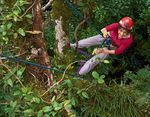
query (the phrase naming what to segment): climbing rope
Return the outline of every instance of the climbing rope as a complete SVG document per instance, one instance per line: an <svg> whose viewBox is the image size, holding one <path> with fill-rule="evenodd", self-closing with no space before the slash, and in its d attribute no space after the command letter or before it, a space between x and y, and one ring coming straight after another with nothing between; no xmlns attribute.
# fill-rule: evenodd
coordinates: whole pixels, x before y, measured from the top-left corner
<svg viewBox="0 0 150 117"><path fill-rule="evenodd" d="M26 64L33 66L40 67L38 68L45 69L49 69L49 70L58 72L62 74L64 73L64 71L54 68L46 66L39 64L35 63L25 60L11 56L7 56L7 55L0 54L0 59L8 59L18 62ZM76 77L83 78L81 76L79 77L79 76L74 74L66 73L66 74L70 76Z"/></svg>
<svg viewBox="0 0 150 117"><path fill-rule="evenodd" d="M73 15L76 15L74 16L81 18L79 19L84 19L84 17L82 13L80 13L82 12L78 10L76 6L71 3L70 0L64 0L64 2L68 7L70 10L71 11L72 11ZM100 33L99 29L95 28L97 27L93 25L91 21L87 21L88 25L94 27L94 30L98 33Z"/></svg>
<svg viewBox="0 0 150 117"><path fill-rule="evenodd" d="M82 18L83 18L83 17L82 13L78 10L76 6L73 5L70 1L71 0L64 0L64 2L72 12L74 16L75 15L77 17Z"/></svg>

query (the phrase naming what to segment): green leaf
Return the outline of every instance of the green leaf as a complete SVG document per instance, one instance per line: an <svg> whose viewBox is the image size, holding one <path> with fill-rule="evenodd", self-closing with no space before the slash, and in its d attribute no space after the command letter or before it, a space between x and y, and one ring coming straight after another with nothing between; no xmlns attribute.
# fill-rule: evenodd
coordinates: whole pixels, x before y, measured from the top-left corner
<svg viewBox="0 0 150 117"><path fill-rule="evenodd" d="M25 67L23 67L17 71L17 76L20 77L21 77L25 70Z"/></svg>
<svg viewBox="0 0 150 117"><path fill-rule="evenodd" d="M64 107L68 105L68 103L69 105L71 101L69 100L65 100L64 103Z"/></svg>
<svg viewBox="0 0 150 117"><path fill-rule="evenodd" d="M13 13L14 14L17 16L18 16L19 12L18 10L14 10Z"/></svg>
<svg viewBox="0 0 150 117"><path fill-rule="evenodd" d="M83 97L88 99L89 97L87 93L88 92L82 92L82 95Z"/></svg>
<svg viewBox="0 0 150 117"><path fill-rule="evenodd" d="M36 103L39 104L41 100L39 99L41 98L35 97L34 96L32 100Z"/></svg>
<svg viewBox="0 0 150 117"><path fill-rule="evenodd" d="M6 30L6 25L1 25L0 28L1 30L0 31L2 32Z"/></svg>
<svg viewBox="0 0 150 117"><path fill-rule="evenodd" d="M98 83L101 84L105 83L104 82L104 80L102 79L98 79Z"/></svg>
<svg viewBox="0 0 150 117"><path fill-rule="evenodd" d="M33 97L33 95L30 95L26 94L24 98L26 101L32 101Z"/></svg>
<svg viewBox="0 0 150 117"><path fill-rule="evenodd" d="M7 82L11 87L13 87L13 83L11 79L8 79Z"/></svg>
<svg viewBox="0 0 150 117"><path fill-rule="evenodd" d="M10 73L9 71L6 75L5 73L5 77L4 75L3 79L9 79L16 71L17 70L15 66Z"/></svg>
<svg viewBox="0 0 150 117"><path fill-rule="evenodd" d="M52 113L51 113L53 117L56 117L54 116L58 113L53 111Z"/></svg>
<svg viewBox="0 0 150 117"><path fill-rule="evenodd" d="M5 42L6 45L8 42L8 37L2 37L2 38Z"/></svg>
<svg viewBox="0 0 150 117"><path fill-rule="evenodd" d="M101 75L100 78L100 79L104 79L105 77L105 75Z"/></svg>
<svg viewBox="0 0 150 117"><path fill-rule="evenodd" d="M85 5L83 2L79 2L79 6L82 7L86 6Z"/></svg>
<svg viewBox="0 0 150 117"><path fill-rule="evenodd" d="M109 63L111 63L107 60L102 61L107 64Z"/></svg>
<svg viewBox="0 0 150 117"><path fill-rule="evenodd" d="M8 33L5 31L1 33L3 34L2 35L4 36Z"/></svg>
<svg viewBox="0 0 150 117"><path fill-rule="evenodd" d="M43 117L43 110L40 110L37 115L39 117Z"/></svg>
<svg viewBox="0 0 150 117"><path fill-rule="evenodd" d="M69 80L65 80L62 82L62 86L66 86L67 85L69 87L73 86L72 85L72 84L71 80L67 79Z"/></svg>
<svg viewBox="0 0 150 117"><path fill-rule="evenodd" d="M24 16L28 18L31 19L32 17L32 15L31 14L28 14Z"/></svg>
<svg viewBox="0 0 150 117"><path fill-rule="evenodd" d="M71 103L74 107L76 104L75 98L73 97L72 96Z"/></svg>
<svg viewBox="0 0 150 117"><path fill-rule="evenodd" d="M16 22L18 21L18 17L14 16L13 20Z"/></svg>
<svg viewBox="0 0 150 117"><path fill-rule="evenodd" d="M7 25L7 29L10 29L12 27L12 23L8 23Z"/></svg>
<svg viewBox="0 0 150 117"><path fill-rule="evenodd" d="M27 109L23 111L23 113L28 114L32 113L34 111L31 109Z"/></svg>
<svg viewBox="0 0 150 117"><path fill-rule="evenodd" d="M92 75L95 79L98 79L99 78L99 74L95 71L94 72L93 70Z"/></svg>
<svg viewBox="0 0 150 117"><path fill-rule="evenodd" d="M28 91L29 90L25 87L22 87L24 88L21 88L22 91L25 95Z"/></svg>
<svg viewBox="0 0 150 117"><path fill-rule="evenodd" d="M15 39L18 37L18 33L13 33L14 40Z"/></svg>
<svg viewBox="0 0 150 117"><path fill-rule="evenodd" d="M62 108L62 104L60 104L55 101L53 103L54 110L57 111L61 109Z"/></svg>
<svg viewBox="0 0 150 117"><path fill-rule="evenodd" d="M21 28L20 28L16 31L23 36L25 36L25 31Z"/></svg>
<svg viewBox="0 0 150 117"><path fill-rule="evenodd" d="M21 91L20 90L16 90L13 94L15 96L17 96L21 94Z"/></svg>
<svg viewBox="0 0 150 117"><path fill-rule="evenodd" d="M17 105L17 101L13 101L15 102L11 101L10 104L11 107L15 108Z"/></svg>
<svg viewBox="0 0 150 117"><path fill-rule="evenodd" d="M43 112L47 113L45 112L51 112L49 111L53 110L52 106L46 106L42 108Z"/></svg>
<svg viewBox="0 0 150 117"><path fill-rule="evenodd" d="M44 114L44 117L50 117L49 114Z"/></svg>
<svg viewBox="0 0 150 117"><path fill-rule="evenodd" d="M78 89L77 94L80 94L82 91L83 90L79 90Z"/></svg>

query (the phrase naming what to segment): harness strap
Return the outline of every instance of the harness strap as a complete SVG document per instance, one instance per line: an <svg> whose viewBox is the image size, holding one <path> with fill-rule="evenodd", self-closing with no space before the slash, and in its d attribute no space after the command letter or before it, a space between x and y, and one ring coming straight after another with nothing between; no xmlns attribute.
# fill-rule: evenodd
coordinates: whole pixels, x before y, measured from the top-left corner
<svg viewBox="0 0 150 117"><path fill-rule="evenodd" d="M100 43L100 48L108 47L106 48L110 49L111 41L110 42L110 37L106 37L104 41L102 42L104 43Z"/></svg>

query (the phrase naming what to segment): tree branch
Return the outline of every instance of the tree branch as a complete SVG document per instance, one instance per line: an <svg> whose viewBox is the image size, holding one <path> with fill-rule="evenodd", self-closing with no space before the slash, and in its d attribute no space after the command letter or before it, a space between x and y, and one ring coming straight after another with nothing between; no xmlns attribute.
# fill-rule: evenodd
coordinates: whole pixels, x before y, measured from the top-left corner
<svg viewBox="0 0 150 117"><path fill-rule="evenodd" d="M31 8L35 5L36 1L37 0L34 0L34 1L31 5L23 14L23 15L20 16L20 18L24 17Z"/></svg>
<svg viewBox="0 0 150 117"><path fill-rule="evenodd" d="M88 17L84 19L77 25L76 29L75 27L74 37L76 45L76 50L78 47L78 41L77 34L82 25L90 18Z"/></svg>
<svg viewBox="0 0 150 117"><path fill-rule="evenodd" d="M42 6L42 11L45 11L47 7L48 7L52 4L53 0L49 0L49 1L43 8Z"/></svg>

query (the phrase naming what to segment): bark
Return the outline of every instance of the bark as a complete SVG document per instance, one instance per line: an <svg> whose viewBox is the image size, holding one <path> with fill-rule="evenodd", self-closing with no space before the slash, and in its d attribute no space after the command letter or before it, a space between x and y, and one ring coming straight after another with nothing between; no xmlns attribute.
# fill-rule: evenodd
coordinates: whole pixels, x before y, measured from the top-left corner
<svg viewBox="0 0 150 117"><path fill-rule="evenodd" d="M57 48L58 54L62 54L64 49L64 48L68 47L69 41L69 40L66 34L63 30L62 23L62 18L60 15L60 19L55 20L56 24L55 29L56 34Z"/></svg>
<svg viewBox="0 0 150 117"><path fill-rule="evenodd" d="M50 64L48 55L43 37L43 22L41 8L40 0L33 0L33 4L35 1L34 7L33 5L32 11L33 19L32 32L34 32L35 33L30 33L31 35L31 40L30 38L31 44L33 46L31 50L31 55L27 58L31 60L32 60L37 63L43 65L50 67ZM27 72L31 77L31 75L37 78L41 81L49 85L53 84L52 83L52 75L50 71L46 69L42 69L38 67L34 67L28 66L27 68Z"/></svg>

